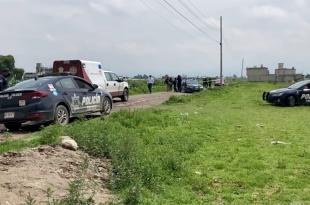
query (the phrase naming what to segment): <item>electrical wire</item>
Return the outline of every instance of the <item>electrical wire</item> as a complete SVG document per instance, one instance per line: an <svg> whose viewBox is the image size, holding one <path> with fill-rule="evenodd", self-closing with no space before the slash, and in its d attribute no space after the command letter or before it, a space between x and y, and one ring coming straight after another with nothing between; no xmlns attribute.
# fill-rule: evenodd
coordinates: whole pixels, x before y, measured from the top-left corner
<svg viewBox="0 0 310 205"><path fill-rule="evenodd" d="M184 19L195 28L202 33L206 35L206 37L207 37L213 41L217 43L221 43L220 42L211 36L206 32L198 26L192 21L181 12L177 9L170 3L166 0L163 0L163 2L164 2L176 13Z"/></svg>
<svg viewBox="0 0 310 205"><path fill-rule="evenodd" d="M197 19L199 20L201 24L203 24L206 28L216 30L213 28L209 25L207 25L209 24L202 19L204 18L202 18L191 8L182 0L178 0L179 3L192 15Z"/></svg>
<svg viewBox="0 0 310 205"><path fill-rule="evenodd" d="M181 33L184 33L184 30L181 29L174 24L167 18L155 9L149 4L148 4L146 0L139 0L142 4L150 10L156 15L159 17L166 23L175 29L179 31L181 31ZM188 35L192 37L194 36L191 33L187 32L186 31L187 35Z"/></svg>

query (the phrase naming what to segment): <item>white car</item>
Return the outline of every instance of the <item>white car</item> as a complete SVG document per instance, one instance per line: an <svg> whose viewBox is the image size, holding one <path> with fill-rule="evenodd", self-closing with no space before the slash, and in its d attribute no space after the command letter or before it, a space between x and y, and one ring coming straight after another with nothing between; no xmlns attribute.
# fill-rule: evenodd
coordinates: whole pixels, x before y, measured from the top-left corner
<svg viewBox="0 0 310 205"><path fill-rule="evenodd" d="M127 82L126 82L116 74L114 72L103 70L102 65L100 62L81 60L58 60L53 62L53 73L69 73L80 77L90 82L90 83L98 85L98 87L103 89L109 92L113 98L119 97L124 101L128 101L129 93L129 87Z"/></svg>

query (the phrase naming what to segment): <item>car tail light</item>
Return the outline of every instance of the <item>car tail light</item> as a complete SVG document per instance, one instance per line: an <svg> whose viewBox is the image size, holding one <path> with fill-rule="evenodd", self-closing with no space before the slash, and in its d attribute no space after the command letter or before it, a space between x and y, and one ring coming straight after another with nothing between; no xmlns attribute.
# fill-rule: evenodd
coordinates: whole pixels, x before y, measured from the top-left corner
<svg viewBox="0 0 310 205"><path fill-rule="evenodd" d="M46 97L49 95L49 92L45 91L34 91L32 92L24 93L22 97L24 99L38 99Z"/></svg>

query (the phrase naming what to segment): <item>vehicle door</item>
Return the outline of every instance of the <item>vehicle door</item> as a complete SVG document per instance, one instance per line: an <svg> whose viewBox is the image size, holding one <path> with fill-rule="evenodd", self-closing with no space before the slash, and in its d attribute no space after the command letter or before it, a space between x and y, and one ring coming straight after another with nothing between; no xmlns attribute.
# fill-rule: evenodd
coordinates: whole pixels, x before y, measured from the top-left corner
<svg viewBox="0 0 310 205"><path fill-rule="evenodd" d="M63 78L55 82L55 87L59 93L67 103L70 107L71 113L74 115L83 112L83 107L81 106L82 94L82 93L75 82L74 82L72 78Z"/></svg>
<svg viewBox="0 0 310 205"><path fill-rule="evenodd" d="M116 86L116 82L114 81L110 72L104 72L105 76L107 80L107 91L113 96L111 97L117 96L117 94L118 90Z"/></svg>
<svg viewBox="0 0 310 205"><path fill-rule="evenodd" d="M114 73L110 72L111 77L113 82L114 88L116 95L117 96L118 96L122 95L123 89L122 91L121 81L118 75Z"/></svg>
<svg viewBox="0 0 310 205"><path fill-rule="evenodd" d="M81 107L83 107L83 111L88 112L96 112L101 110L102 106L102 100L101 93L97 92L97 91L92 85L85 81L81 79L75 78L74 80L78 86L80 90L81 96Z"/></svg>
<svg viewBox="0 0 310 205"><path fill-rule="evenodd" d="M310 84L307 84L303 86L299 89L299 94L300 92L299 96L301 104L305 104L310 105Z"/></svg>

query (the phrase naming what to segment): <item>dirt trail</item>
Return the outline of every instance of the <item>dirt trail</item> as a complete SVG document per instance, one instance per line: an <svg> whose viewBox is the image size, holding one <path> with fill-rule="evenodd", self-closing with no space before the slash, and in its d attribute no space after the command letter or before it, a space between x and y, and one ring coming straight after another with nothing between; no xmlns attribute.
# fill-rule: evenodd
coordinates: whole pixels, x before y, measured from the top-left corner
<svg viewBox="0 0 310 205"><path fill-rule="evenodd" d="M116 112L122 109L129 109L146 108L151 107L162 104L164 102L168 100L171 96L176 95L184 95L184 93L166 92L156 92L158 93L147 94L130 96L129 101L127 102L122 102L115 100L113 111L114 112Z"/></svg>

